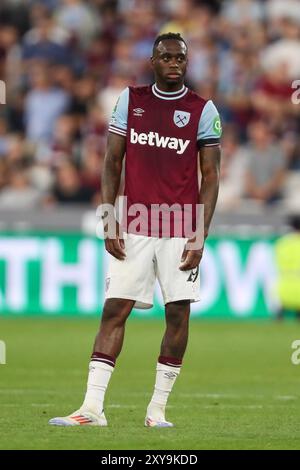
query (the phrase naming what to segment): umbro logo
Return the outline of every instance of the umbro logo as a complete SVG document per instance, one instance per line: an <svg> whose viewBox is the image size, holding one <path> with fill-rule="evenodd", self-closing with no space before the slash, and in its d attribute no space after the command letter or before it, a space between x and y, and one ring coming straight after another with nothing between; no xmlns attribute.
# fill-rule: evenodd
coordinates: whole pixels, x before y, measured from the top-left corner
<svg viewBox="0 0 300 470"><path fill-rule="evenodd" d="M145 111L143 110L145 109L140 108L137 108L133 109L133 115L135 116L139 116L141 117Z"/></svg>
<svg viewBox="0 0 300 470"><path fill-rule="evenodd" d="M164 373L164 377L170 379L175 379L177 377L178 373L173 372L169 371L171 372L166 372Z"/></svg>

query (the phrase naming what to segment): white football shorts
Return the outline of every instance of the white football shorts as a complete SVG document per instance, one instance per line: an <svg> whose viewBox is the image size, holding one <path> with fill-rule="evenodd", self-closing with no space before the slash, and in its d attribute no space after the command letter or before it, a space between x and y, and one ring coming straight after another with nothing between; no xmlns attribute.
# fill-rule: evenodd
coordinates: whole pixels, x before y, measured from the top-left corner
<svg viewBox="0 0 300 470"><path fill-rule="evenodd" d="M157 238L131 234L126 234L125 245L126 259L121 261L109 255L109 267L106 282L106 299L113 298L130 299L135 301L135 308L145 309L153 307L153 298L156 278L158 279L165 304L176 301L185 300L189 300L195 302L200 300L200 292L199 267L188 271L183 271L179 270L182 255L186 241L186 238Z"/></svg>

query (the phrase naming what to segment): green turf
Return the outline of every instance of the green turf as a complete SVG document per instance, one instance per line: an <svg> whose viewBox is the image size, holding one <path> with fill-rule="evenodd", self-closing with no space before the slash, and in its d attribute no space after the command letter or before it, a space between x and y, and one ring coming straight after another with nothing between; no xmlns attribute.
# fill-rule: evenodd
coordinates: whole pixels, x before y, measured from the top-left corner
<svg viewBox="0 0 300 470"><path fill-rule="evenodd" d="M233 449L300 449L300 366L291 365L291 341L300 338L300 328L296 322L277 324L244 322L240 323L226 322L221 323L194 321L191 325L190 342L183 369L169 401L167 418L177 425L172 429L151 429L143 427L145 408L152 392L155 364L163 328L162 322L132 320L128 322L124 348L111 381L106 402L106 414L109 421L109 428L78 427L74 428L50 427L47 423L49 418L70 413L80 405L85 387L88 359L97 326L96 320L39 319L0 319L0 339L5 340L7 347L7 365L0 365L0 449Z"/></svg>

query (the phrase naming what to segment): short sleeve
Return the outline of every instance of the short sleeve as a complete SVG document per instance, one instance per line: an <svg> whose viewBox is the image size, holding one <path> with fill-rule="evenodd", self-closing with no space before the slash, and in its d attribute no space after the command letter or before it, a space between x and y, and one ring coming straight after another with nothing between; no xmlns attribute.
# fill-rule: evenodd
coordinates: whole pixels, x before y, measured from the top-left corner
<svg viewBox="0 0 300 470"><path fill-rule="evenodd" d="M129 98L129 88L127 87L121 93L113 110L111 119L110 119L108 131L126 137L127 133L128 106Z"/></svg>
<svg viewBox="0 0 300 470"><path fill-rule="evenodd" d="M222 128L221 123L220 116L217 109L211 100L209 100L204 107L199 120L197 136L197 142L199 148L206 146L216 146L220 144L220 140L222 133Z"/></svg>

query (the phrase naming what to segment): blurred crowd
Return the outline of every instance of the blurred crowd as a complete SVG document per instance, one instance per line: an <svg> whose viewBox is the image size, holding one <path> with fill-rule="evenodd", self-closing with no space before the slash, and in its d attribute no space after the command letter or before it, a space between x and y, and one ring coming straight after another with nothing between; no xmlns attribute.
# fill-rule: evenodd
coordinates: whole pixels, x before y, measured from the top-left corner
<svg viewBox="0 0 300 470"><path fill-rule="evenodd" d="M0 79L6 83L6 104L0 104L0 209L45 207L57 204L82 204L97 205L100 201L100 181L107 134L107 124L118 95L127 85L151 83L153 79L149 63L154 37L163 32L180 32L189 44L189 63L187 84L206 99L213 99L221 113L224 131L219 209L230 210L246 203L261 205L276 204L297 205L300 197L300 95L297 91L297 82L300 91L300 0L95 0L0 0Z"/></svg>

